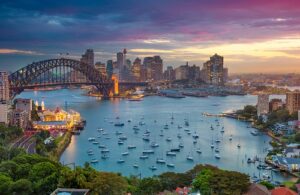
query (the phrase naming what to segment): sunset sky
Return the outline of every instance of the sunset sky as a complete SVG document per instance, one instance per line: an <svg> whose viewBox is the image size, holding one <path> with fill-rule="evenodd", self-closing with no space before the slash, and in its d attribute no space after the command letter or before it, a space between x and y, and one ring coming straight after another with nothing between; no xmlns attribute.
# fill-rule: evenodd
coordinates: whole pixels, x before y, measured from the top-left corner
<svg viewBox="0 0 300 195"><path fill-rule="evenodd" d="M78 58L88 48L93 48L95 52L95 60L105 62L109 59L115 59L115 54L124 48L128 49L128 57L133 61L137 56L141 57L155 55L159 55L163 58L165 67L171 65L175 67L184 64L187 60L191 64L201 65L212 55L217 53L223 56L230 73L266 72L271 73L300 72L300 0L87 0L83 1L75 0L62 1L48 0L2 0L0 4L0 70L6 70L13 71L34 61L58 57L58 52L70 53L71 57Z"/></svg>

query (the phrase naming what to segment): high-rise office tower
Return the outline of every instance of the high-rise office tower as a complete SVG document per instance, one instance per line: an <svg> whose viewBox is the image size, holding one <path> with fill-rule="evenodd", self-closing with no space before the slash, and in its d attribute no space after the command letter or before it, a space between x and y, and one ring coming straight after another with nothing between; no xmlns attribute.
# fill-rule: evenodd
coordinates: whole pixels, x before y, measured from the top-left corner
<svg viewBox="0 0 300 195"><path fill-rule="evenodd" d="M85 53L86 54L83 54L80 61L87 64L91 66L94 66L94 54L93 49L87 49Z"/></svg>
<svg viewBox="0 0 300 195"><path fill-rule="evenodd" d="M136 81L140 81L141 79L141 60L140 58L136 58L132 65L131 70L133 77Z"/></svg>
<svg viewBox="0 0 300 195"><path fill-rule="evenodd" d="M108 60L106 65L106 69L107 77L110 78L112 77L113 71L113 61L112 60Z"/></svg>
<svg viewBox="0 0 300 195"><path fill-rule="evenodd" d="M163 61L160 56L155 56L153 57L145 57L143 63L143 65L146 70L146 76L148 80L156 80L154 81L161 80L163 77Z"/></svg>

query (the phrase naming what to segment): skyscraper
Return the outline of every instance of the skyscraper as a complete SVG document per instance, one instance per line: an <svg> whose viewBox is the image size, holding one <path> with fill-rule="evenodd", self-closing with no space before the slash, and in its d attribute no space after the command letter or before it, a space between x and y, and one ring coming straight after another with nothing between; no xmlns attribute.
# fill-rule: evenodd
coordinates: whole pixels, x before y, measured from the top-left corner
<svg viewBox="0 0 300 195"><path fill-rule="evenodd" d="M210 56L210 60L204 63L202 71L204 72L204 78L202 78L206 83L214 85L224 85L224 79L223 75L224 71L223 64L223 57L218 55L219 54L216 54L211 57Z"/></svg>
<svg viewBox="0 0 300 195"><path fill-rule="evenodd" d="M94 54L93 49L87 49L85 53L86 54L83 54L80 61L87 64L91 66L94 66Z"/></svg>
<svg viewBox="0 0 300 195"><path fill-rule="evenodd" d="M95 68L99 71L101 75L106 77L107 75L106 67L105 63L97 62L95 64Z"/></svg>
<svg viewBox="0 0 300 195"><path fill-rule="evenodd" d="M122 80L126 79L128 77L128 73L129 71L130 70L126 69L126 57L127 51L124 47L123 52L118 52L117 55L117 66L119 70L119 79Z"/></svg>
<svg viewBox="0 0 300 195"><path fill-rule="evenodd" d="M10 96L9 91L10 91L9 84L8 76L8 72L4 71L0 71L0 101L5 101L3 102L9 101Z"/></svg>
<svg viewBox="0 0 300 195"><path fill-rule="evenodd" d="M288 92L286 95L286 107L290 114L291 114L299 110L300 110L300 93L299 91L296 91L292 92Z"/></svg>
<svg viewBox="0 0 300 195"><path fill-rule="evenodd" d="M266 114L270 113L269 112L269 95L267 94L260 94L258 95L257 108L257 115L260 116Z"/></svg>
<svg viewBox="0 0 300 195"><path fill-rule="evenodd" d="M132 65L131 70L133 77L136 81L140 81L141 79L141 60L140 58L136 58Z"/></svg>
<svg viewBox="0 0 300 195"><path fill-rule="evenodd" d="M143 63L144 68L145 66L146 71L146 75L147 79L152 80L156 80L154 81L161 80L163 77L163 61L160 56L155 56L153 57L145 57Z"/></svg>
<svg viewBox="0 0 300 195"><path fill-rule="evenodd" d="M113 71L113 61L112 60L108 60L106 66L107 77L110 78L112 77Z"/></svg>

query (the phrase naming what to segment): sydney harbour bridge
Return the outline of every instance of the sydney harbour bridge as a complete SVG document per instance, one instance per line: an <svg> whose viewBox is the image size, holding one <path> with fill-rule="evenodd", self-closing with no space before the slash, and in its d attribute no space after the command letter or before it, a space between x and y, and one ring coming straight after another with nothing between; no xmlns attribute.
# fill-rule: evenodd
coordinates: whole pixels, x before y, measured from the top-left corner
<svg viewBox="0 0 300 195"><path fill-rule="evenodd" d="M109 78L101 73L94 67L77 60L71 59L61 58L56 59L52 59L35 62L24 67L9 75L10 90L11 98L13 98L20 93L26 89L33 89L41 87L69 86L76 85L91 85L95 86L97 90L102 94L103 98L108 98L118 94L119 86L135 87L136 86L145 86L148 84L145 82L119 82L116 77ZM84 79L79 79L79 75Z"/></svg>

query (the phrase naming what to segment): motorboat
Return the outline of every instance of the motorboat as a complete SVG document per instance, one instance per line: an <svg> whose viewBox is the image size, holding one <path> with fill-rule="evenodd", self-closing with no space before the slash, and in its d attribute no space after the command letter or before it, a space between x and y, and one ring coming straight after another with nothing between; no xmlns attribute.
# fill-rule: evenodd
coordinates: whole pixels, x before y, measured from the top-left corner
<svg viewBox="0 0 300 195"><path fill-rule="evenodd" d="M147 137L143 137L143 140L149 142L151 140Z"/></svg>
<svg viewBox="0 0 300 195"><path fill-rule="evenodd" d="M199 148L195 151L199 154L203 153L202 152L200 148Z"/></svg>
<svg viewBox="0 0 300 195"><path fill-rule="evenodd" d="M149 169L153 171L157 170L157 167L153 166L149 167Z"/></svg>
<svg viewBox="0 0 300 195"><path fill-rule="evenodd" d="M197 140L193 140L193 144L196 144L197 142Z"/></svg>
<svg viewBox="0 0 300 195"><path fill-rule="evenodd" d="M168 124L166 124L165 126L164 124L164 129L169 129Z"/></svg>
<svg viewBox="0 0 300 195"><path fill-rule="evenodd" d="M134 125L136 126L133 126L133 130L141 130L137 127L139 126Z"/></svg>
<svg viewBox="0 0 300 195"><path fill-rule="evenodd" d="M168 163L167 166L167 167L172 168L176 167L174 166L176 165L172 163Z"/></svg>
<svg viewBox="0 0 300 195"><path fill-rule="evenodd" d="M125 162L125 160L123 159L119 159L117 162L117 163L121 163L120 164Z"/></svg>
<svg viewBox="0 0 300 195"><path fill-rule="evenodd" d="M103 154L102 156L101 154L101 159L105 159L104 160L109 158L109 156L105 154Z"/></svg>
<svg viewBox="0 0 300 195"><path fill-rule="evenodd" d="M150 146L153 148L159 147L159 144L155 143L157 142L152 142Z"/></svg>
<svg viewBox="0 0 300 195"><path fill-rule="evenodd" d="M92 142L94 145L98 145L100 143L98 141L94 141Z"/></svg>
<svg viewBox="0 0 300 195"><path fill-rule="evenodd" d="M154 150L145 150L141 153L146 154L154 154Z"/></svg>
<svg viewBox="0 0 300 195"><path fill-rule="evenodd" d="M221 158L219 154L217 153L216 152L215 157L216 159L220 159Z"/></svg>
<svg viewBox="0 0 300 195"><path fill-rule="evenodd" d="M180 148L171 148L170 151L173 152L180 152Z"/></svg>
<svg viewBox="0 0 300 195"><path fill-rule="evenodd" d="M106 148L106 146L104 145L99 145L98 148Z"/></svg>
<svg viewBox="0 0 300 195"><path fill-rule="evenodd" d="M105 149L101 150L101 153L106 153L110 152L109 149Z"/></svg>
<svg viewBox="0 0 300 195"><path fill-rule="evenodd" d="M182 137L183 136L179 133L178 132L177 136L180 140Z"/></svg>
<svg viewBox="0 0 300 195"><path fill-rule="evenodd" d="M127 151L120 154L123 156L125 156L129 155L129 152Z"/></svg>
<svg viewBox="0 0 300 195"><path fill-rule="evenodd" d="M96 159L92 159L91 162L91 163L95 164L93 163L98 163L100 161Z"/></svg>
<svg viewBox="0 0 300 195"><path fill-rule="evenodd" d="M186 159L189 161L194 161L193 156L189 155L188 155Z"/></svg>
<svg viewBox="0 0 300 195"><path fill-rule="evenodd" d="M231 134L229 137L229 141L232 141L233 136Z"/></svg>
<svg viewBox="0 0 300 195"><path fill-rule="evenodd" d="M126 148L131 149L135 149L137 147L134 145L128 145L128 147Z"/></svg>
<svg viewBox="0 0 300 195"><path fill-rule="evenodd" d="M94 137L90 137L89 139L88 137L88 141L95 141L97 139Z"/></svg>
<svg viewBox="0 0 300 195"><path fill-rule="evenodd" d="M169 137L165 140L169 142L172 141L172 138Z"/></svg>
<svg viewBox="0 0 300 195"><path fill-rule="evenodd" d="M171 151L167 151L166 154L168 156L176 156L176 153Z"/></svg>
<svg viewBox="0 0 300 195"><path fill-rule="evenodd" d="M120 135L124 133L123 132L117 131L116 130L116 135Z"/></svg>
<svg viewBox="0 0 300 195"><path fill-rule="evenodd" d="M241 145L239 144L236 146L239 148L241 148Z"/></svg>
<svg viewBox="0 0 300 195"><path fill-rule="evenodd" d="M160 158L159 157L156 161L156 163L161 164L165 164L166 162L164 159Z"/></svg>
<svg viewBox="0 0 300 195"><path fill-rule="evenodd" d="M179 143L179 148L184 148L184 144L183 143Z"/></svg>
<svg viewBox="0 0 300 195"><path fill-rule="evenodd" d="M183 127L179 125L178 124L178 129L181 129Z"/></svg>
<svg viewBox="0 0 300 195"><path fill-rule="evenodd" d="M212 150L214 148L214 144L212 142L211 146Z"/></svg>
<svg viewBox="0 0 300 195"><path fill-rule="evenodd" d="M137 164L133 164L134 169L135 168L139 168L139 165Z"/></svg>
<svg viewBox="0 0 300 195"><path fill-rule="evenodd" d="M143 155L138 158L142 159L148 159L148 156L147 155Z"/></svg>
<svg viewBox="0 0 300 195"><path fill-rule="evenodd" d="M220 152L218 147L216 147L215 150L216 153L219 153Z"/></svg>
<svg viewBox="0 0 300 195"><path fill-rule="evenodd" d="M198 139L199 137L199 135L195 133L191 136L195 139Z"/></svg>
<svg viewBox="0 0 300 195"><path fill-rule="evenodd" d="M124 125L124 123L120 122L117 122L113 125L119 127L125 126Z"/></svg>
<svg viewBox="0 0 300 195"><path fill-rule="evenodd" d="M251 131L251 133L253 136L257 136L258 134L258 130L255 129Z"/></svg>
<svg viewBox="0 0 300 195"><path fill-rule="evenodd" d="M120 135L119 140L127 140L127 138L124 134L123 136L121 136Z"/></svg>
<svg viewBox="0 0 300 195"><path fill-rule="evenodd" d="M119 140L118 143L118 145L123 145L125 143L123 141Z"/></svg>

